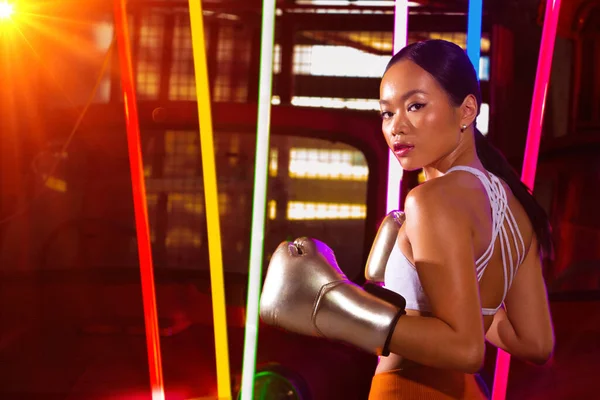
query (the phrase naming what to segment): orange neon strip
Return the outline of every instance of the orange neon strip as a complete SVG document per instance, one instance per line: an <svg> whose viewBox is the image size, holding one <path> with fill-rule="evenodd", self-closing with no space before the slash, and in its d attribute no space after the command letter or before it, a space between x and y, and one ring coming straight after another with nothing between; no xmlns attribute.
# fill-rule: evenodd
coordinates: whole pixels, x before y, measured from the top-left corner
<svg viewBox="0 0 600 400"><path fill-rule="evenodd" d="M133 196L140 267L147 347L151 387L153 400L165 400L164 390L158 324L151 246L141 148L140 134L130 46L125 0L115 0L115 30L117 39L126 123Z"/></svg>

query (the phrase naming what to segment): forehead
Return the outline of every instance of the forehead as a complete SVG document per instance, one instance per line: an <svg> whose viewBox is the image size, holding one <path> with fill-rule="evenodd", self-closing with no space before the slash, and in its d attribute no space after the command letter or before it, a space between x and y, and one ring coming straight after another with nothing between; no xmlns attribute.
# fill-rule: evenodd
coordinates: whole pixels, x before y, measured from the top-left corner
<svg viewBox="0 0 600 400"><path fill-rule="evenodd" d="M433 95L439 94L440 88L434 78L425 70L410 60L403 60L392 65L384 75L381 82L380 89L380 99L392 99L397 96L401 96L405 93L414 90L421 90Z"/></svg>

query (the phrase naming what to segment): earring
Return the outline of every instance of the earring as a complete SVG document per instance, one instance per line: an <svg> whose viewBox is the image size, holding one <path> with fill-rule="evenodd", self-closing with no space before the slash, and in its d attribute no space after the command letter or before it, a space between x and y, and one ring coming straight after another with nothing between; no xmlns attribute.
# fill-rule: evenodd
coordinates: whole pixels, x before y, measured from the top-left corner
<svg viewBox="0 0 600 400"><path fill-rule="evenodd" d="M467 126L468 125L464 124L461 126L461 132L464 132L466 130Z"/></svg>

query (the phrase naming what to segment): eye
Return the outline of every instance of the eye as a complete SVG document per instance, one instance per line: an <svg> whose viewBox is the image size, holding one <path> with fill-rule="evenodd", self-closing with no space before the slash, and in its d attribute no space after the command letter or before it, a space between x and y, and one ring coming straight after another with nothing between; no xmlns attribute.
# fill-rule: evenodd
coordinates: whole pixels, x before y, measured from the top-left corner
<svg viewBox="0 0 600 400"><path fill-rule="evenodd" d="M387 119L392 117L392 113L388 111L382 111L381 114L380 113L382 119Z"/></svg>
<svg viewBox="0 0 600 400"><path fill-rule="evenodd" d="M410 112L418 111L419 110L425 106L425 104L419 103L413 103L408 107L407 111Z"/></svg>

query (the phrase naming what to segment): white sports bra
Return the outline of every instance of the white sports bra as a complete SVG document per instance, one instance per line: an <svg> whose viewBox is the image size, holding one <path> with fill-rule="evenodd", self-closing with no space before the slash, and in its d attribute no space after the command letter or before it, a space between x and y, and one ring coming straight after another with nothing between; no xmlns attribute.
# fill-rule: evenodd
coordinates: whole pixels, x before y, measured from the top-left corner
<svg viewBox="0 0 600 400"><path fill-rule="evenodd" d="M488 172L489 178L479 170L466 166L455 166L446 172L463 171L469 172L478 177L484 186L487 193L492 211L492 224L493 228L491 241L487 249L476 262L476 269L478 281L481 279L492 256L496 240L500 235L500 242L504 272L504 291L502 300L496 308L482 308L482 315L494 315L502 305L516 273L518 266L523 262L526 251L524 242L513 214L508 206L506 192L499 178ZM386 265L384 282L386 288L402 295L406 300L406 309L428 312L432 312L429 300L421 285L416 268L401 251L398 246L394 246ZM517 253L515 263L513 259L509 240L514 240L514 248Z"/></svg>

